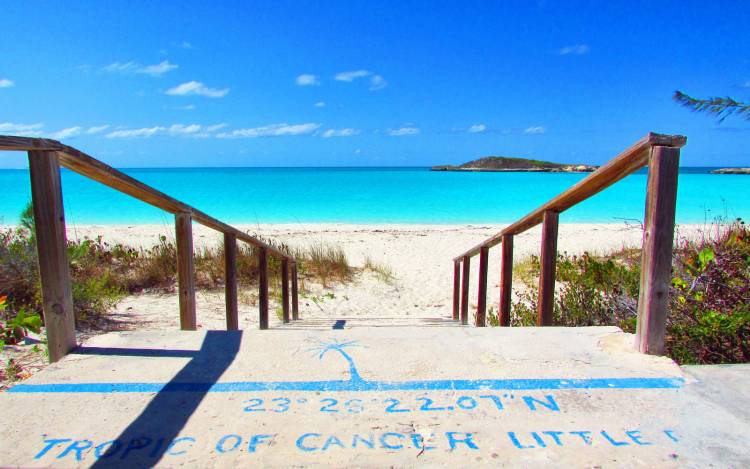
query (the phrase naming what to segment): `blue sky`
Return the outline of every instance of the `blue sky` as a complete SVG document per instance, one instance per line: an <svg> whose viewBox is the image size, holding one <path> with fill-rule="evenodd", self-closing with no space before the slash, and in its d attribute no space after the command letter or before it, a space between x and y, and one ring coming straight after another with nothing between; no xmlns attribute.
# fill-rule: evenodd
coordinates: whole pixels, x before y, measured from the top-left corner
<svg viewBox="0 0 750 469"><path fill-rule="evenodd" d="M684 165L750 165L750 122L733 117L720 124L706 116L692 113L670 100L676 88L696 96L730 95L742 100L750 99L750 6L745 2L557 2L472 2L277 1L269 2L34 2L0 1L4 19L0 34L0 133L55 137L117 167L172 166L416 166L460 162L491 154L597 164L605 161L649 131L686 134L690 139L681 159ZM2 154L0 167L25 167L23 154Z"/></svg>

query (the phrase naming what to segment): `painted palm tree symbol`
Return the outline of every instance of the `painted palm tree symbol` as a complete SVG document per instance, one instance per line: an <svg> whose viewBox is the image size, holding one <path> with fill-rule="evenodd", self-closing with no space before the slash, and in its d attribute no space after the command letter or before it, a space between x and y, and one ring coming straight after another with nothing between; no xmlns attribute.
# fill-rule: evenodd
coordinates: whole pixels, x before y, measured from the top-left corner
<svg viewBox="0 0 750 469"><path fill-rule="evenodd" d="M363 347L355 341L348 341L342 342L338 340L334 339L334 341L329 343L323 342L319 342L319 345L310 349L310 351L317 353L319 358L321 361L325 354L331 351L335 351L341 354L341 356L349 363L350 381L355 382L362 382L363 380L359 374L353 359L344 349L351 347Z"/></svg>

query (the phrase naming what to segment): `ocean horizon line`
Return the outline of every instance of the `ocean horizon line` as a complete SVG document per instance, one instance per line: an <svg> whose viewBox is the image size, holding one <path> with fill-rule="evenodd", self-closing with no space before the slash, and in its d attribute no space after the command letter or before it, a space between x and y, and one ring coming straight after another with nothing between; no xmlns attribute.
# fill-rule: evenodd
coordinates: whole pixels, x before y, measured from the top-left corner
<svg viewBox="0 0 750 469"><path fill-rule="evenodd" d="M197 167L124 169L124 173L168 195L227 223L242 224L327 223L376 224L426 224L507 223L514 222L587 177L591 173L541 172L466 172L430 171L429 167L338 167ZM710 167L683 167L680 172L676 219L678 223L702 223L722 217L726 219L750 218L750 201L746 196L747 175L710 175ZM69 170L62 173L63 197L67 220L80 224L107 224L121 222L140 225L163 222L164 212ZM566 222L581 223L617 223L622 219L641 220L644 214L647 173L645 167L564 213ZM14 222L31 198L28 170L0 170L0 186L6 189L0 201L0 220Z"/></svg>
<svg viewBox="0 0 750 469"><path fill-rule="evenodd" d="M435 166L440 165L403 165L363 166L347 166L335 165L327 166L323 165L309 166L238 166L228 165L226 166L114 166L115 169L124 171L131 170L211 170L234 169L249 169L253 170L264 169L325 169L329 170L334 169L403 169L407 170L412 169L430 169ZM740 166L704 166L680 165L679 170L705 170L707 171L724 168L740 168ZM531 171L517 170L508 170L504 171L487 171L486 172L499 174L506 173L522 173ZM0 168L0 171L28 171L28 166L16 168ZM554 171L532 171L536 174L559 173ZM636 171L634 174L643 173L647 173L647 166ZM62 171L73 171L67 168L61 168ZM586 172L575 173L576 174L591 174ZM484 172L486 171L474 171L474 172ZM464 173L474 173L468 171Z"/></svg>

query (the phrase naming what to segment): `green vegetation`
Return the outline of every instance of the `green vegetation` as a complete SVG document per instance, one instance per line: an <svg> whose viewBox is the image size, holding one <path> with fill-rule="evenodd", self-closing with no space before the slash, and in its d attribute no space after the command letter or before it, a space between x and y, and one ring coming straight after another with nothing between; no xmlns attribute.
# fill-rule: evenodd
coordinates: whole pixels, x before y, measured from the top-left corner
<svg viewBox="0 0 750 469"><path fill-rule="evenodd" d="M680 240L675 247L673 259L673 276L670 298L665 353L680 363L741 363L750 361L750 231L740 219L731 224L720 227L713 233L704 235L700 240ZM627 332L635 332L640 272L640 250L630 249L615 252L605 256L596 256L585 253L581 256L559 255L557 266L558 286L555 293L554 318L555 325L569 326L617 325ZM513 269L526 288L516 292L511 321L513 326L535 326L538 291L539 258L531 257ZM498 318L490 316L489 324L496 324Z"/></svg>
<svg viewBox="0 0 750 469"><path fill-rule="evenodd" d="M320 281L324 287L328 287L330 281L346 282L351 280L354 270L349 263L346 254L340 246L334 246L325 244L321 242L312 245L306 248L297 249L289 252L298 260L298 269L299 273L314 277Z"/></svg>
<svg viewBox="0 0 750 469"><path fill-rule="evenodd" d="M723 122L728 117L732 115L742 116L746 119L750 120L750 103L738 101L730 97L713 97L705 99L694 98L680 91L675 91L672 99L695 112L700 112L709 114L717 118L719 122Z"/></svg>
<svg viewBox="0 0 750 469"><path fill-rule="evenodd" d="M458 166L447 165L435 166L431 170L440 171L483 170L494 171L566 171L580 170L591 171L596 168L583 165L582 169L577 165L565 164L539 160L513 157L493 156L489 156L467 162Z"/></svg>
<svg viewBox="0 0 750 469"><path fill-rule="evenodd" d="M119 244L110 245L101 238L68 241L68 250L76 324L78 328L97 328L98 321L127 294L145 291L174 291L176 285L177 255L175 244L162 235L158 243L150 249L135 249ZM42 323L41 287L37 269L36 241L34 235L33 213L30 207L23 211L19 228L0 230L0 333L0 345L18 343L29 329L37 333ZM307 248L291 249L288 245L254 235L266 243L296 257L302 292L305 280L319 281L326 287L332 282L345 282L350 280L354 272L341 248L320 243ZM209 289L224 287L224 245L213 248L204 248L195 253L196 284L198 288ZM259 273L256 248L239 242L237 257L237 274L240 287L256 286ZM281 261L270 255L268 259L269 276L273 282L279 282ZM248 298L248 302L255 302L255 298Z"/></svg>
<svg viewBox="0 0 750 469"><path fill-rule="evenodd" d="M370 256L366 256L363 268L364 270L372 272L379 280L385 283L391 284L396 279L395 274L393 270L390 266L386 264L378 263L372 260Z"/></svg>

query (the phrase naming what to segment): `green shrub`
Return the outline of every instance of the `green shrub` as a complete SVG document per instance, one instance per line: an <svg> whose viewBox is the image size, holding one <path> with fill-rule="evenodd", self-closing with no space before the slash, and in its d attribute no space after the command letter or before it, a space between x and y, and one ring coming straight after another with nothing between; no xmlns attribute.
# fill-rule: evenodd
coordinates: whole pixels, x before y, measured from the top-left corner
<svg viewBox="0 0 750 469"><path fill-rule="evenodd" d="M675 246L673 258L673 276L667 323L666 354L680 363L740 363L750 361L750 230L739 220L732 224L724 226L711 235L705 234L700 241L680 240ZM559 255L556 272L558 285L556 289L553 316L555 325L574 326L616 325L628 332L635 332L640 273L640 249L628 249L597 257L587 253L580 256ZM536 324L538 291L539 259L533 256L522 262L518 270L524 289L516 292L517 299L513 305L511 320L512 326L531 326Z"/></svg>

